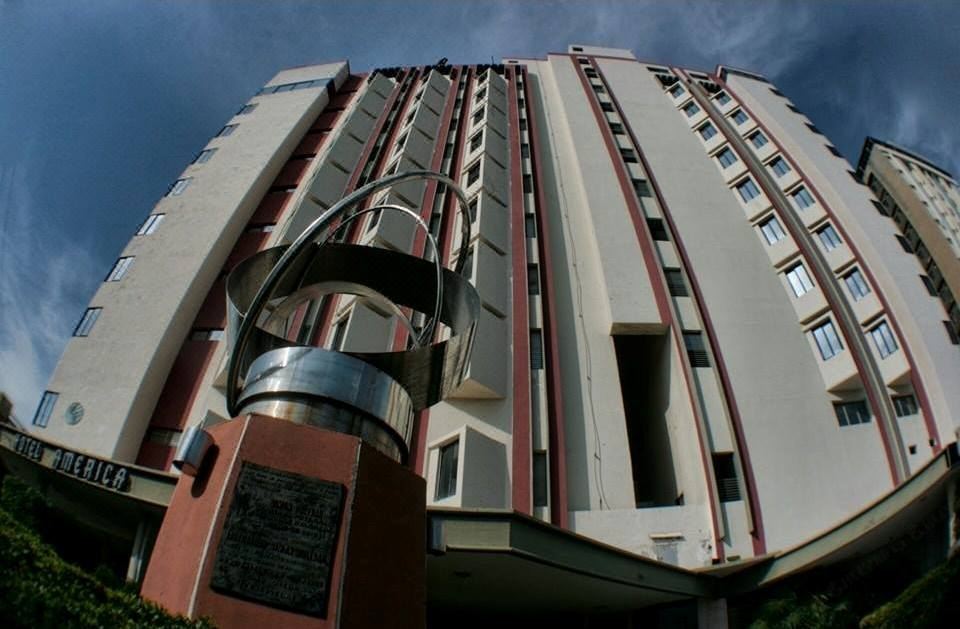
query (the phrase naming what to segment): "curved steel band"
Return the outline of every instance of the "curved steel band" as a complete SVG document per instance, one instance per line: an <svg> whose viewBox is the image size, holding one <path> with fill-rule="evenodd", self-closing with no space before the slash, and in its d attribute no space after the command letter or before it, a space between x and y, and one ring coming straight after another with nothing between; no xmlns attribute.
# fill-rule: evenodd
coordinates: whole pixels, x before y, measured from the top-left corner
<svg viewBox="0 0 960 629"><path fill-rule="evenodd" d="M440 401L462 382L473 342L480 305L476 289L459 274L443 268L442 274L443 296L438 320L450 329L450 338L426 346L403 351L345 353L382 371L402 386L409 395L414 410L420 410ZM354 245L328 243L322 247L314 245L313 255L297 258L290 266L291 271L277 283L275 297L280 298L296 292L299 287L334 282L342 286L353 284L359 294L372 290L398 305L424 312L433 308L435 291L431 281L418 281L433 274L435 265L422 259L385 249ZM228 307L227 342L237 369L247 371L264 353L283 347L296 347L297 343L261 327L253 327L245 349L238 346L238 330L253 317L245 316L264 278L284 255L285 247L277 247L257 253L237 266L228 278ZM253 386L252 371L247 375L243 398L247 398L247 387ZM238 415L241 404L231 412Z"/></svg>
<svg viewBox="0 0 960 629"><path fill-rule="evenodd" d="M389 456L403 461L408 455L413 428L414 410L409 396L400 384L382 371L363 361L343 353L310 347L289 347L270 351L258 357L250 366L245 386L238 401L244 412L258 412L358 436Z"/></svg>
<svg viewBox="0 0 960 629"><path fill-rule="evenodd" d="M227 408L230 415L237 415L239 411L237 400L242 366L247 356L247 345L254 333L262 312L270 300L275 297L278 287L287 278L297 274L296 270L304 271L305 259L311 259L309 253L316 239L332 225L334 219L379 190L387 189L406 181L418 179L431 179L442 183L457 196L462 217L460 251L455 271L458 275L462 271L470 241L471 223L466 196L455 181L443 174L425 170L416 170L387 176L367 184L342 199L310 224L282 254L265 275L243 313L249 315L241 318L230 351L226 386ZM416 308L422 312L428 312L429 304L424 308ZM327 249L328 245L313 251L321 252ZM298 282L298 287L308 283L304 280Z"/></svg>

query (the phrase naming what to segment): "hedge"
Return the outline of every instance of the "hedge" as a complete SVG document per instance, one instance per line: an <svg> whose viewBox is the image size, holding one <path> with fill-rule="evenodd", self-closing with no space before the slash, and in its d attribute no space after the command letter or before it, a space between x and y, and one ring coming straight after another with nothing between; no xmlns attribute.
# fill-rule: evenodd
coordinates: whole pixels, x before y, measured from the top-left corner
<svg viewBox="0 0 960 629"><path fill-rule="evenodd" d="M143 627L204 629L214 627L205 619L195 621L170 615L157 605L142 599L133 592L108 587L95 577L64 561L32 531L12 517L7 511L0 509L0 625L10 628L91 628L96 627L139 628Z"/></svg>

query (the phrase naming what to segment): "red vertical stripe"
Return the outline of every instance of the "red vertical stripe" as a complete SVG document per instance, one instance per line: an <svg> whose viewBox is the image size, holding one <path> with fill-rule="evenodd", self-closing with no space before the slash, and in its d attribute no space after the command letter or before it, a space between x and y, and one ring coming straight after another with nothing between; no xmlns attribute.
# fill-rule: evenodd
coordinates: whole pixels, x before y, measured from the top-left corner
<svg viewBox="0 0 960 629"><path fill-rule="evenodd" d="M513 478L512 487L512 510L528 515L532 514L532 456L531 387L528 290L524 195L520 144L518 95L514 76L508 83L508 121L510 149L510 198L512 285L513 384L512 463Z"/></svg>

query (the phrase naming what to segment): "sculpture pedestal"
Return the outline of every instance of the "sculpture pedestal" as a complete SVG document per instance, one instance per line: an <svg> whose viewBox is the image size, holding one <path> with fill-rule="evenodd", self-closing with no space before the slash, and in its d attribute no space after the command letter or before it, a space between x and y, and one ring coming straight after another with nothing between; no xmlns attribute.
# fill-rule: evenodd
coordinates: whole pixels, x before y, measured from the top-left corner
<svg viewBox="0 0 960 629"><path fill-rule="evenodd" d="M215 442L196 477L181 476L160 530L140 593L171 611L192 617L211 616L219 627L290 627L294 628L349 627L423 627L425 623L425 482L421 477L352 436L257 415L248 415L208 429Z"/></svg>

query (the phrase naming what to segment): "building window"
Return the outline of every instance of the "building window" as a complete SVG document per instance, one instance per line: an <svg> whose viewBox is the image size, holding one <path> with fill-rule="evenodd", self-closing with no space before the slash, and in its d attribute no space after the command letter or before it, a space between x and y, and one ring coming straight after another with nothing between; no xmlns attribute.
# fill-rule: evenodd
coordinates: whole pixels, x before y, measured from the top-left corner
<svg viewBox="0 0 960 629"><path fill-rule="evenodd" d="M741 500L739 484L737 476L733 453L713 453L712 456L715 477L719 500L722 502L731 502Z"/></svg>
<svg viewBox="0 0 960 629"><path fill-rule="evenodd" d="M699 133L704 141L708 141L717 134L716 128L712 124L708 122L702 126L697 129L698 133Z"/></svg>
<svg viewBox="0 0 960 629"><path fill-rule="evenodd" d="M459 439L440 447L438 454L438 459L435 500L441 500L456 495L457 491L457 487L459 459Z"/></svg>
<svg viewBox="0 0 960 629"><path fill-rule="evenodd" d="M654 241L660 241L665 242L670 240L663 220L658 218L647 218L646 220L648 228Z"/></svg>
<svg viewBox="0 0 960 629"><path fill-rule="evenodd" d="M748 118L746 114L742 110L738 109L733 113L731 117L738 125L742 125L743 123L747 122Z"/></svg>
<svg viewBox="0 0 960 629"><path fill-rule="evenodd" d="M918 407L916 399L913 395L910 394L906 395L893 397L892 400L896 413L897 417L903 417L918 414Z"/></svg>
<svg viewBox="0 0 960 629"><path fill-rule="evenodd" d="M688 358L692 367L709 367L710 364L702 333L697 331L693 332L684 331L683 334L684 343L687 351Z"/></svg>
<svg viewBox="0 0 960 629"><path fill-rule="evenodd" d="M611 122L610 125L611 130L614 135L624 135L625 131L623 125L618 122Z"/></svg>
<svg viewBox="0 0 960 629"><path fill-rule="evenodd" d="M250 103L245 105L238 111L236 115L244 115L250 113L257 108L257 103Z"/></svg>
<svg viewBox="0 0 960 629"><path fill-rule="evenodd" d="M530 369L537 370L543 369L544 365L544 357L542 331L539 329L530 329Z"/></svg>
<svg viewBox="0 0 960 629"><path fill-rule="evenodd" d="M748 138L754 147L756 149L760 149L769 142L766 137L762 132L758 130L751 134Z"/></svg>
<svg viewBox="0 0 960 629"><path fill-rule="evenodd" d="M604 101L600 103L602 111L609 113L610 113L614 112L614 108L612 104L612 103Z"/></svg>
<svg viewBox="0 0 960 629"><path fill-rule="evenodd" d="M842 159L844 157L843 156L833 145L827 144L826 147L829 152L835 156Z"/></svg>
<svg viewBox="0 0 960 629"><path fill-rule="evenodd" d="M468 187L474 183L479 179L480 173L480 162L478 161L469 168L467 174L467 185Z"/></svg>
<svg viewBox="0 0 960 629"><path fill-rule="evenodd" d="M533 452L533 503L535 507L543 507L548 506L548 464L546 451L539 450Z"/></svg>
<svg viewBox="0 0 960 629"><path fill-rule="evenodd" d="M176 180L170 187L168 191L166 196L177 196L183 193L190 184L192 178L189 177Z"/></svg>
<svg viewBox="0 0 960 629"><path fill-rule="evenodd" d="M871 419L865 400L840 403L834 403L834 408L838 423L841 427L869 423Z"/></svg>
<svg viewBox="0 0 960 629"><path fill-rule="evenodd" d="M695 102L691 101L685 105L682 109L687 116L691 117L697 114L701 110Z"/></svg>
<svg viewBox="0 0 960 629"><path fill-rule="evenodd" d="M470 141L470 151L474 151L480 147L483 141L483 131L482 129L473 136Z"/></svg>
<svg viewBox="0 0 960 629"><path fill-rule="evenodd" d="M716 155L716 157L722 168L727 168L738 160L735 154L729 148L725 148Z"/></svg>
<svg viewBox="0 0 960 629"><path fill-rule="evenodd" d="M191 332L189 339L195 341L221 341L224 337L224 329L196 329Z"/></svg>
<svg viewBox="0 0 960 629"><path fill-rule="evenodd" d="M802 186L790 194L797 208L801 210L811 207L814 204L814 200L812 196L806 188Z"/></svg>
<svg viewBox="0 0 960 629"><path fill-rule="evenodd" d="M677 268L668 268L664 270L666 281L670 295L675 296L687 296L689 295L687 287L685 283L681 269Z"/></svg>
<svg viewBox="0 0 960 629"><path fill-rule="evenodd" d="M99 316L103 308L95 307L87 308L83 316L73 332L73 336L78 337L84 337L88 336Z"/></svg>
<svg viewBox="0 0 960 629"><path fill-rule="evenodd" d="M786 271L785 275L796 297L801 297L815 287L808 273L802 263L798 263Z"/></svg>
<svg viewBox="0 0 960 629"><path fill-rule="evenodd" d="M32 424L39 427L46 427L55 404L58 398L59 394L51 391L44 391L36 412L33 418Z"/></svg>
<svg viewBox="0 0 960 629"><path fill-rule="evenodd" d="M229 136L234 132L238 125L234 124L230 124L225 126L219 131L215 137L225 137Z"/></svg>
<svg viewBox="0 0 960 629"><path fill-rule="evenodd" d="M349 321L349 315L343 317L334 324L333 330L331 336L331 341L330 350L339 351L343 349L345 337Z"/></svg>
<svg viewBox="0 0 960 629"><path fill-rule="evenodd" d="M536 238L536 223L535 218L533 214L525 214L525 234L526 238Z"/></svg>
<svg viewBox="0 0 960 629"><path fill-rule="evenodd" d="M638 159L636 153L631 149L620 148L621 156L624 162L629 163L637 163Z"/></svg>
<svg viewBox="0 0 960 629"><path fill-rule="evenodd" d="M791 171L791 169L784 159L777 157L769 163L769 166L773 172L777 177L780 177Z"/></svg>
<svg viewBox="0 0 960 629"><path fill-rule="evenodd" d="M482 88L484 89L479 90L475 96L475 102L479 103L486 95L486 88Z"/></svg>
<svg viewBox="0 0 960 629"><path fill-rule="evenodd" d="M539 273L537 264L528 264L527 274L528 286L528 295L540 295L540 290Z"/></svg>
<svg viewBox="0 0 960 629"><path fill-rule="evenodd" d="M772 245L785 238L786 235L776 216L771 216L758 225L768 244Z"/></svg>
<svg viewBox="0 0 960 629"><path fill-rule="evenodd" d="M812 330L812 333L819 350L821 356L824 361L828 360L838 354L844 348L831 321L828 320Z"/></svg>
<svg viewBox="0 0 960 629"><path fill-rule="evenodd" d="M605 89L602 85L594 84L591 83L591 86L595 92L595 93L600 94L601 94L605 93Z"/></svg>
<svg viewBox="0 0 960 629"><path fill-rule="evenodd" d="M938 296L938 292L931 279L926 275L922 274L919 276L930 296L936 297Z"/></svg>
<svg viewBox="0 0 960 629"><path fill-rule="evenodd" d="M856 302L870 293L870 289L864 278L858 269L854 269L848 273L843 277L845 284Z"/></svg>
<svg viewBox="0 0 960 629"><path fill-rule="evenodd" d="M642 179L632 179L632 183L635 191L638 197L652 197L652 194L649 185L647 181Z"/></svg>
<svg viewBox="0 0 960 629"><path fill-rule="evenodd" d="M895 234L895 237L905 252L908 253L913 254L914 250L912 246L908 240L903 236L899 234Z"/></svg>
<svg viewBox="0 0 960 629"><path fill-rule="evenodd" d="M881 358L885 358L896 351L898 347L893 334L888 324L884 321L870 330L870 334L873 339Z"/></svg>
<svg viewBox="0 0 960 629"><path fill-rule="evenodd" d="M598 78L598 74L596 70L594 68L588 67L584 69L584 72L588 78Z"/></svg>
<svg viewBox="0 0 960 629"><path fill-rule="evenodd" d="M943 321L949 339L952 344L956 345L960 345L960 336L951 321Z"/></svg>
<svg viewBox="0 0 960 629"><path fill-rule="evenodd" d="M839 247L842 243L841 239L832 225L828 224L816 231L821 243L826 251L830 251Z"/></svg>
<svg viewBox="0 0 960 629"><path fill-rule="evenodd" d="M475 125L479 124L483 120L485 113L485 107L480 107L474 114L472 118L472 123Z"/></svg>
<svg viewBox="0 0 960 629"><path fill-rule="evenodd" d="M155 232L161 222L163 221L165 214L162 213L150 215L135 234L139 236L145 235L149 235Z"/></svg>
<svg viewBox="0 0 960 629"><path fill-rule="evenodd" d="M807 125L808 129L814 133L821 135L823 135L821 131L814 125L811 123L807 123Z"/></svg>
<svg viewBox="0 0 960 629"><path fill-rule="evenodd" d="M731 101L731 97L725 92L722 91L714 97L718 106L723 106Z"/></svg>
<svg viewBox="0 0 960 629"><path fill-rule="evenodd" d="M522 186L523 192L528 194L533 192L532 175L528 174L522 174Z"/></svg>
<svg viewBox="0 0 960 629"><path fill-rule="evenodd" d="M527 129L527 120L524 118L520 118L519 123L519 130L522 131L526 131Z"/></svg>
<svg viewBox="0 0 960 629"><path fill-rule="evenodd" d="M524 158L529 158L530 156L530 148L529 144L525 143L521 143L521 157Z"/></svg>
<svg viewBox="0 0 960 629"><path fill-rule="evenodd" d="M206 149L200 152L194 160L192 164L202 164L207 162L211 159L213 155L217 150L215 147L211 149Z"/></svg>
<svg viewBox="0 0 960 629"><path fill-rule="evenodd" d="M488 71L484 71L478 75L477 80L477 84L478 86L483 84L486 80L487 79Z"/></svg>
<svg viewBox="0 0 960 629"><path fill-rule="evenodd" d="M475 221L477 216L478 205L478 201L479 197L475 195L469 202L467 208L471 223Z"/></svg>
<svg viewBox="0 0 960 629"><path fill-rule="evenodd" d="M740 196L745 203L749 202L759 196L760 192L756 185L751 178L746 178L735 186Z"/></svg>
<svg viewBox="0 0 960 629"><path fill-rule="evenodd" d="M112 282L121 280L127 272L133 261L134 257L132 256L119 258L105 280L105 281Z"/></svg>
<svg viewBox="0 0 960 629"><path fill-rule="evenodd" d="M675 98L679 97L680 95L684 94L685 91L681 85L678 83L669 89L669 93Z"/></svg>

